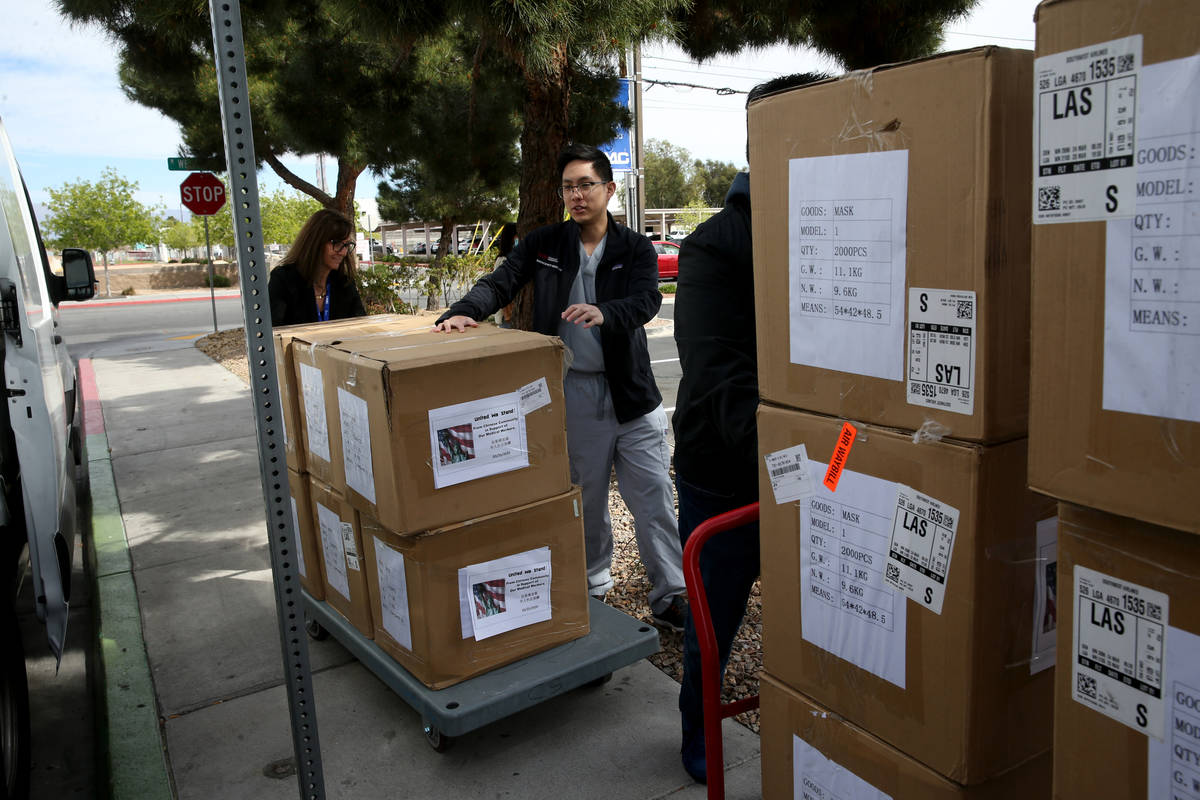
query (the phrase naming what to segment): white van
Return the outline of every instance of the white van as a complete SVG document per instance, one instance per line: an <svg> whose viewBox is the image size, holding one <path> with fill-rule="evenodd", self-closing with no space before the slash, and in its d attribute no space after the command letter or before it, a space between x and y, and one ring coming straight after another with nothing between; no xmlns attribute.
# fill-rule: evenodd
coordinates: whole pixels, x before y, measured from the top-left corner
<svg viewBox="0 0 1200 800"><path fill-rule="evenodd" d="M0 601L0 798L27 798L29 777L30 733L24 650L17 622L16 598L22 576L29 573L38 618L44 623L50 650L60 659L67 629L72 553L77 530L77 490L86 466L81 429L82 416L75 368L59 330L58 304L65 300L89 300L95 292L95 272L90 255L85 250L65 249L62 254L62 276L52 272L28 194L0 119L0 329L0 359L5 403L0 411L0 569L3 582Z"/></svg>

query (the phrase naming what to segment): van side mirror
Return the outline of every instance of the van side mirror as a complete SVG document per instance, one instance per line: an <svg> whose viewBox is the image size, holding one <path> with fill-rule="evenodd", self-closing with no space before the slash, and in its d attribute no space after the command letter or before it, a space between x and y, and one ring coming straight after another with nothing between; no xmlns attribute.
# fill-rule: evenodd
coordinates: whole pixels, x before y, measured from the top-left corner
<svg viewBox="0 0 1200 800"><path fill-rule="evenodd" d="M66 299L76 301L88 300L94 296L96 280L94 266L90 253L86 250L75 248L65 248L62 252L62 262L63 276L66 287Z"/></svg>

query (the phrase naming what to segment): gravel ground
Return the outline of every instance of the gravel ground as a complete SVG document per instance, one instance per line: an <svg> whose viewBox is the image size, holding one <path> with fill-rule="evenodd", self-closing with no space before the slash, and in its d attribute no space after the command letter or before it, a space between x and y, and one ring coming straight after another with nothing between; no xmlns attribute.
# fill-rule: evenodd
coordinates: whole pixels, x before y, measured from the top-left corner
<svg viewBox="0 0 1200 800"><path fill-rule="evenodd" d="M614 480L610 489L610 508L614 538L614 555L613 572L615 587L605 598L608 604L632 616L650 621L651 613L646 601L649 584L638 554L632 517L619 494ZM727 701L758 693L758 675L761 670L761 587L756 583L748 604L746 618L733 649L726 673L723 699ZM208 335L197 341L196 347L248 383L248 368L245 356L245 340L242 328ZM657 667L677 681L681 680L682 671L681 652L682 634L660 629L661 651L648 659ZM759 729L758 710L739 715L736 719L756 733ZM655 327L672 324L668 320L656 319L649 324Z"/></svg>

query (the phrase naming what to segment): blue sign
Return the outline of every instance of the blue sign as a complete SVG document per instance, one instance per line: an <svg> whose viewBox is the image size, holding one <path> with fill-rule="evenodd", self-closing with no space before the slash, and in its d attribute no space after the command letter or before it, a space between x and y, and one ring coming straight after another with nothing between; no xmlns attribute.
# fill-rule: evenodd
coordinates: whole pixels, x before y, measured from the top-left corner
<svg viewBox="0 0 1200 800"><path fill-rule="evenodd" d="M599 149L607 155L615 172L630 172L633 168L633 143L630 129L626 127L619 127L616 138L606 144L600 145ZM630 92L633 80L628 78L622 78L614 101L626 108L630 108Z"/></svg>

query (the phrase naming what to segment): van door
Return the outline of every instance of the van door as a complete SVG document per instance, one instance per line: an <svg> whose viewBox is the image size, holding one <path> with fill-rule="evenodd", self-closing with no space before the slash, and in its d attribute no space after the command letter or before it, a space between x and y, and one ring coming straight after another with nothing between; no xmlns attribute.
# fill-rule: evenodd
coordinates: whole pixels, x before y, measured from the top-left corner
<svg viewBox="0 0 1200 800"><path fill-rule="evenodd" d="M24 514L37 616L45 623L49 644L56 657L61 657L67 626L71 549L74 536L74 486L64 398L64 378L54 339L54 310L43 270L35 222L8 138L0 123L0 210L3 226L0 230L0 299L15 313L8 319L3 336L3 365L5 400L19 464L24 509L7 509L10 515ZM5 475L14 474L5 464Z"/></svg>

